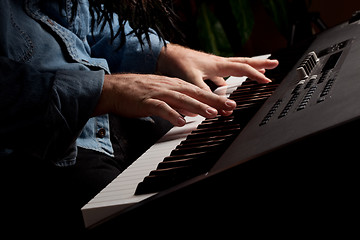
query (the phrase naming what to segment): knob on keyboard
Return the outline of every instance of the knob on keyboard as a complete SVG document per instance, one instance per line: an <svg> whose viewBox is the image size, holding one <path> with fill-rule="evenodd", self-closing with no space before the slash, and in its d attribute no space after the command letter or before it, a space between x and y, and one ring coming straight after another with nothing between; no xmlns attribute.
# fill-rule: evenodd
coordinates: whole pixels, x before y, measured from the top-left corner
<svg viewBox="0 0 360 240"><path fill-rule="evenodd" d="M314 69L319 60L315 52L311 51L307 56L296 70L298 73L300 80L308 77L313 69Z"/></svg>

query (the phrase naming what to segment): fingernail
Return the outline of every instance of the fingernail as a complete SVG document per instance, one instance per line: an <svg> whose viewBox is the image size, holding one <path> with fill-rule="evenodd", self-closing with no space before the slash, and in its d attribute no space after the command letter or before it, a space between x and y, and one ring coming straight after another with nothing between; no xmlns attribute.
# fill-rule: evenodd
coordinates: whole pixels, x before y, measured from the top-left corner
<svg viewBox="0 0 360 240"><path fill-rule="evenodd" d="M232 100L227 100L225 103L226 106L231 108L235 108L236 106L236 102Z"/></svg>
<svg viewBox="0 0 360 240"><path fill-rule="evenodd" d="M230 116L233 112L234 111L229 111L221 110L220 115L225 116Z"/></svg>
<svg viewBox="0 0 360 240"><path fill-rule="evenodd" d="M186 124L186 120L182 117L179 117L177 121L177 126L184 126Z"/></svg>
<svg viewBox="0 0 360 240"><path fill-rule="evenodd" d="M217 115L218 111L216 109L212 108L208 108L206 111L209 115L214 116L212 115Z"/></svg>
<svg viewBox="0 0 360 240"><path fill-rule="evenodd" d="M271 83L273 81L268 78L265 78L266 83L265 81L264 83L266 84L267 83Z"/></svg>

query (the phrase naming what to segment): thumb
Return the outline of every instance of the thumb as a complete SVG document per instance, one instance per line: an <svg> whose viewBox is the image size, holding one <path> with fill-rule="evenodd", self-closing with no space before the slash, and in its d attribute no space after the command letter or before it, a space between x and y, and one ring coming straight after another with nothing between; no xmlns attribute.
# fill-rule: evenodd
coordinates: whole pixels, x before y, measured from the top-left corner
<svg viewBox="0 0 360 240"><path fill-rule="evenodd" d="M194 74L191 78L190 76L190 80L189 82L195 85L204 90L211 92L211 90L209 86L205 83L201 74Z"/></svg>

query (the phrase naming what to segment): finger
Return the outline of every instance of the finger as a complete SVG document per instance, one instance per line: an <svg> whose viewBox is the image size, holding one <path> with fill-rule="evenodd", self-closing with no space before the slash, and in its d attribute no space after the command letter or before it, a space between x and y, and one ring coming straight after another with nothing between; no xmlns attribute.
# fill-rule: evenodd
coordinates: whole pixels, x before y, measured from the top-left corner
<svg viewBox="0 0 360 240"><path fill-rule="evenodd" d="M247 64L257 69L273 69L277 67L279 63L278 60L265 59L249 58L242 58L236 57L238 58L228 58L229 61L234 62Z"/></svg>
<svg viewBox="0 0 360 240"><path fill-rule="evenodd" d="M232 111L228 111L223 110L219 111L219 114L223 116L229 116L234 112Z"/></svg>
<svg viewBox="0 0 360 240"><path fill-rule="evenodd" d="M262 69L258 69L259 72L263 74L265 74L266 71L263 67Z"/></svg>
<svg viewBox="0 0 360 240"><path fill-rule="evenodd" d="M189 112L195 114L199 114L205 117L209 118L217 116L217 111L222 110L231 111L236 108L236 104L233 100L229 100L225 97L217 95L209 91L207 91L191 84L178 79L172 79L172 83L166 91L157 92L153 97L169 104L172 108L177 109L181 109Z"/></svg>
<svg viewBox="0 0 360 240"><path fill-rule="evenodd" d="M199 75L198 76L194 76L192 82L193 84L202 89L208 92L211 92L211 88L204 82L203 78Z"/></svg>
<svg viewBox="0 0 360 240"><path fill-rule="evenodd" d="M188 113L186 114L196 115L198 114L202 116L207 118L211 118L215 117L218 113L217 109L214 108L204 102L198 100L185 94L177 92L172 92L172 93L168 95L158 96L160 100L164 101L165 102L175 109L182 109L182 111Z"/></svg>
<svg viewBox="0 0 360 240"><path fill-rule="evenodd" d="M195 117L199 115L185 110L183 109L176 109L178 112L184 116Z"/></svg>
<svg viewBox="0 0 360 240"><path fill-rule="evenodd" d="M211 92L211 90L210 88L204 81L202 73L199 71L189 71L191 72L187 72L186 76L182 79L184 80L188 83L192 84L196 86L209 92Z"/></svg>
<svg viewBox="0 0 360 240"><path fill-rule="evenodd" d="M219 87L224 86L228 85L227 84L223 77L211 77L210 79L213 83Z"/></svg>
<svg viewBox="0 0 360 240"><path fill-rule="evenodd" d="M158 116L170 122L175 126L179 126L180 127L185 125L186 124L186 120L176 111L172 108L166 103L160 100L156 99L147 99L145 102L145 106L147 113L146 115L151 116L151 115Z"/></svg>
<svg viewBox="0 0 360 240"><path fill-rule="evenodd" d="M202 80L197 83L195 85L204 90L208 92L212 92L210 87Z"/></svg>
<svg viewBox="0 0 360 240"><path fill-rule="evenodd" d="M230 111L234 110L236 106L236 102L228 99L226 97L218 95L190 85L190 87L186 86L182 86L184 88L176 90L180 93L185 94L177 96L177 99L172 99L176 101L175 104L183 102L184 105L189 104L188 106L189 108L191 103L197 104L194 101L203 103L214 108L218 110L223 110ZM192 99L187 99L185 96L187 96L191 98ZM180 108L190 110L187 108L179 107ZM200 114L202 113L198 112L196 113ZM189 101L184 101L184 100L188 100Z"/></svg>
<svg viewBox="0 0 360 240"><path fill-rule="evenodd" d="M259 83L266 83L271 82L271 80L267 78L264 74L260 72L255 68L247 64L235 62L223 62L221 67L220 65L220 67L222 74L226 74L224 75L239 77L246 76L253 80L258 82Z"/></svg>

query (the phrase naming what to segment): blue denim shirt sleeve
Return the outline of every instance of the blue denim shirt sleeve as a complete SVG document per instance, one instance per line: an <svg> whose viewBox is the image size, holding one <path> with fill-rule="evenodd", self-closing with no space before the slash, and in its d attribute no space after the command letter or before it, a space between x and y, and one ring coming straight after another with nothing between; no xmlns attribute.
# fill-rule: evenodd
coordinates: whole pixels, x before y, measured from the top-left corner
<svg viewBox="0 0 360 240"><path fill-rule="evenodd" d="M126 43L119 49L118 49L121 42L120 38L116 38L112 43L111 36L109 27L106 27L101 33L95 30L93 35L89 35L88 40L91 47L92 56L98 58L103 58L107 60L111 73L132 73L151 74L155 73L156 69L157 60L161 50L164 45L157 35L153 33L150 33L150 40L151 44L150 46L144 38L145 45L141 46L136 36L130 33L132 29L127 22L125 26ZM114 29L115 33L119 28L116 24Z"/></svg>
<svg viewBox="0 0 360 240"><path fill-rule="evenodd" d="M16 62L4 57L0 57L0 72L1 76L0 87L0 111L4 117L0 117L0 146L12 149L22 149L42 159L52 159L55 163L64 159L65 155L72 149L76 138L92 113L100 96L103 82L104 71L61 70L54 72L40 72L27 64Z"/></svg>
<svg viewBox="0 0 360 240"><path fill-rule="evenodd" d="M121 72L154 73L158 56L163 45L155 34L151 34L151 48L147 43L142 47L134 35L128 33L132 30L127 23L125 29L126 41L123 47L118 50L119 38L111 45L109 28L101 32L95 30L93 37L90 28L91 17L89 11L89 5L87 0L80 0L75 19L71 16L71 0L62 1L66 6L61 10L56 1L23 0L1 0L0 5L0 29L4 32L0 36L0 53L1 59L0 78L0 109L2 117L0 121L0 158L2 153L9 153L9 149L16 150L25 150L34 155L52 160L59 166L67 166L73 164L76 158L76 145L112 155L113 151L110 139L109 119L107 115L91 118L92 111L98 100L102 87L104 74ZM104 135L98 137L98 130L103 130Z"/></svg>

